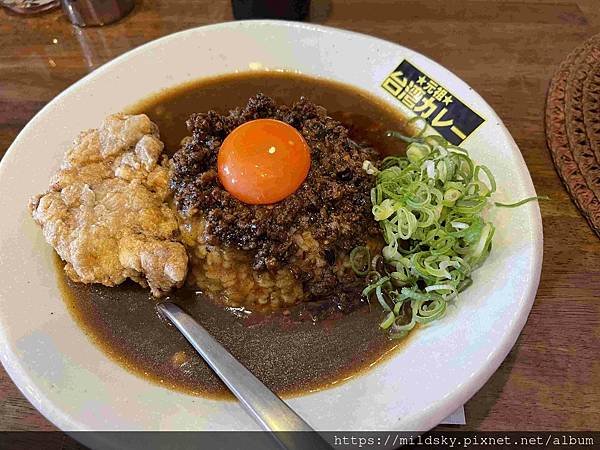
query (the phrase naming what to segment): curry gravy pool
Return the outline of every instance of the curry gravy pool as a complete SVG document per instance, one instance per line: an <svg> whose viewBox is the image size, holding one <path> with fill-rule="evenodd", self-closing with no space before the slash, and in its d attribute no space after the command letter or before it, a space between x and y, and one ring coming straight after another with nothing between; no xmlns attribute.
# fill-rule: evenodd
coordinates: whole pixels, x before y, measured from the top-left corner
<svg viewBox="0 0 600 450"><path fill-rule="evenodd" d="M378 325L382 318L379 306L370 306L357 300L358 307L353 312L328 314L324 320L301 304L286 311L267 315L218 305L198 291L181 289L166 297L189 313L267 386L282 395L295 395L324 388L345 380L374 365L398 347L399 343L388 338ZM148 292L131 281L114 288L97 285L85 285L69 282L61 269L63 264L57 256L57 270L62 292L72 314L88 336L110 356L135 373L167 387L195 394L223 398L233 398L222 383L175 328L159 317L155 307L157 301ZM404 118L366 93L338 83L283 72L251 72L198 81L164 91L131 107L127 112L134 114L145 113L157 124L168 154L173 154L187 133L185 122L191 113L213 109L222 113L243 104L251 96L261 92L282 103L290 104L303 96L327 108L329 115L343 123L355 141L367 141L384 155L401 152L399 144L384 137L385 129L402 129Z"/></svg>

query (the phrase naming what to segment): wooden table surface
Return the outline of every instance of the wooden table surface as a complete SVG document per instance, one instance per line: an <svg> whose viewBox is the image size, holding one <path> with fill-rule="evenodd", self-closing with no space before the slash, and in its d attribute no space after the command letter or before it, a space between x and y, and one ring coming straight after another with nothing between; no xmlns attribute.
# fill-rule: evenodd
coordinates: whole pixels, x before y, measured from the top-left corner
<svg viewBox="0 0 600 450"><path fill-rule="evenodd" d="M361 0L343 1L313 0L312 21L369 34L401 44L425 54L450 69L480 93L500 115L522 151L538 193L550 195L552 201L541 204L544 227L544 262L538 294L528 321L517 343L500 368L477 394L466 404L467 430L600 430L600 243L571 201L554 170L545 142L543 112L548 83L559 62L575 47L600 30L600 6L596 0L491 1L487 0L431 0L425 1ZM0 157L34 114L61 91L103 63L138 45L173 32L201 25L232 20L230 2L202 0L137 0L135 11L119 23L102 28L79 29L71 25L59 10L37 17L22 17L0 12ZM0 373L0 430L54 430L53 426L32 407L2 369Z"/></svg>

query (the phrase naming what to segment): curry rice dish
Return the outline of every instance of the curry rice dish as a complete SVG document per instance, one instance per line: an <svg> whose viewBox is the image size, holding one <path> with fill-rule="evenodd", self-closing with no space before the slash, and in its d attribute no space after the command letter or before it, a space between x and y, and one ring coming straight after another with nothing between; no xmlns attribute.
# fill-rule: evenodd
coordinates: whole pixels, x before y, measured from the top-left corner
<svg viewBox="0 0 600 450"><path fill-rule="evenodd" d="M74 281L114 286L129 278L149 288L157 298L182 285L187 271L187 285L201 289L226 305L254 309L277 308L334 295L344 304L348 295L355 295L361 284L349 263L349 253L356 246L380 247L378 226L372 217L369 193L371 180L362 167L363 160L377 161L378 155L374 148L353 142L343 124L328 116L326 110L304 98L290 106L278 105L269 97L258 93L243 107L222 115L214 111L192 115L186 123L190 134L170 161L163 155L157 127L146 115L114 115L107 118L99 129L82 133L68 153L48 192L33 198L30 205L34 219L42 226L45 237L66 263L65 272ZM217 173L217 157L223 141L233 130L251 121L268 118L284 122L300 132L310 150L310 169L305 180L295 192L275 204L248 204L237 199L222 186Z"/></svg>
<svg viewBox="0 0 600 450"><path fill-rule="evenodd" d="M370 194L371 180L362 168L362 161L379 159L373 148L353 142L343 124L327 116L326 110L303 98L291 106L278 105L270 98L260 94L251 98L245 107L234 109L224 116L213 111L194 115L186 122L191 135L173 158L173 170L170 182L181 223L181 236L190 256L189 283L220 297L226 305L253 308L264 305L275 308L330 295L346 296L358 280L350 265L348 255L355 246L369 244L375 248L378 244L379 229L371 214ZM310 149L311 166L307 178L297 191L281 201L271 205L252 205L239 201L223 188L217 176L217 157L222 141L235 129L244 123L263 118L277 119L292 126L301 133Z"/></svg>
<svg viewBox="0 0 600 450"><path fill-rule="evenodd" d="M179 303L271 388L281 393L315 388L348 376L375 361L396 345L376 330L381 313L370 309L360 295L365 279L356 275L348 260L353 247L368 245L377 254L384 243L372 214L369 193L373 182L362 168L363 160L378 162L384 155L401 150L383 138L385 129L402 127L404 119L361 92L342 85L291 74L242 74L193 84L139 104L128 113L108 116L98 129L83 132L68 151L48 190L30 200L31 214L61 258L66 278L65 296L77 321L97 343L129 368L178 389L218 395L226 390L204 362L191 357L187 341L157 319L152 300L129 283L107 290L130 279L160 297ZM297 187L273 204L240 200L226 188L218 153L235 130L270 118L297 133L308 154L309 168ZM292 179L298 164L284 161L274 168ZM286 134L281 148L277 148L275 156L285 157ZM308 97L319 99L328 109L312 102ZM278 366L272 366L274 354L278 354ZM279 354L283 345L289 348L285 355ZM326 325L330 317L337 325Z"/></svg>
<svg viewBox="0 0 600 450"><path fill-rule="evenodd" d="M98 129L83 132L67 153L47 192L31 199L30 208L47 241L56 249L70 282L63 289L68 307L89 336L123 364L171 387L218 395L225 388L206 364L192 352L184 337L156 316L156 298L166 298L183 307L268 386L281 394L315 389L350 378L359 369L371 367L417 327L442 319L450 302L473 283L472 272L483 264L491 251L495 227L484 215L488 206L513 208L540 198L532 196L513 203L492 202L497 187L491 169L472 160L467 150L451 145L439 135L426 133L426 119L416 116L407 121L366 93L337 83L292 74L252 73L209 79L176 88L129 109L129 113L110 115Z"/></svg>

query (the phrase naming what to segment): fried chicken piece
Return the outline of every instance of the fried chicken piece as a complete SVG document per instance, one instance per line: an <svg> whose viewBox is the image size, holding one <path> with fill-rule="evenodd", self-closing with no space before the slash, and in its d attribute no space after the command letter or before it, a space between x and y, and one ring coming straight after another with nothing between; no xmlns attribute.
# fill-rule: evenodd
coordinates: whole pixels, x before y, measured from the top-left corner
<svg viewBox="0 0 600 450"><path fill-rule="evenodd" d="M83 132L75 141L73 146L66 154L60 169L53 178L48 191L31 199L29 206L34 219L42 228L46 240L66 263L65 270L71 280L86 283L99 283L109 286L115 286L130 278L145 287L149 286L153 294L158 297L183 284L187 271L188 256L182 244L178 242L178 225L175 211L168 204L168 169L165 161L159 162L164 145L160 140L157 126L145 115L130 116L120 114L107 117L100 128Z"/></svg>

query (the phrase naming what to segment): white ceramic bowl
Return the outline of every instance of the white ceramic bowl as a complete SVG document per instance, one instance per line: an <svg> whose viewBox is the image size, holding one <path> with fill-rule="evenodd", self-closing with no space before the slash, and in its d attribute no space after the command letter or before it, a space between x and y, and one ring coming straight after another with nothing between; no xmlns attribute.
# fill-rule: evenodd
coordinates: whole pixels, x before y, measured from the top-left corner
<svg viewBox="0 0 600 450"><path fill-rule="evenodd" d="M405 58L443 85L487 120L464 144L475 160L485 164L496 174L499 190L496 199L502 201L536 195L519 149L492 108L464 82L438 64L407 48L368 36L310 24L269 21L253 21L220 24L188 30L152 42L123 55L77 82L44 107L19 134L0 164L0 196L2 203L0 246L0 355L3 365L22 392L41 413L62 430L254 430L258 428L236 402L206 399L164 389L128 372L95 347L69 315L58 289L51 251L25 208L29 197L44 190L72 139L82 130L98 126L103 118L157 91L193 79L255 68L289 70L336 80L365 89L397 108L401 104L380 87L382 81ZM444 319L420 330L401 351L374 369L335 388L290 399L290 405L318 430L425 430L433 427L467 400L486 382L508 353L524 325L536 293L542 262L542 228L538 204L532 203L517 209L494 209L489 213L497 227L493 252L483 267L474 274L474 282Z"/></svg>

